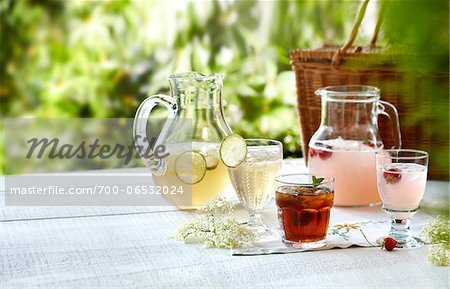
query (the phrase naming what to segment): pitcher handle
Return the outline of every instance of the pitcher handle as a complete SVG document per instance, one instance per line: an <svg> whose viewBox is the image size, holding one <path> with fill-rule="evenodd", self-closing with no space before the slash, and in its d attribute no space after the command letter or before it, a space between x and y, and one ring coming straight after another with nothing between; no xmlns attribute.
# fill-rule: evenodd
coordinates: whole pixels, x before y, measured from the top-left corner
<svg viewBox="0 0 450 289"><path fill-rule="evenodd" d="M164 159L153 157L153 149L163 143L169 132L172 123L177 113L178 107L176 102L173 97L161 94L157 94L148 97L141 103L137 110L133 123L133 139L138 152L145 165L151 170L153 175L161 175L165 173L166 169L166 164ZM156 140L153 139L149 141L147 138L147 126L149 115L153 108L158 105L163 105L168 111L167 119L163 127Z"/></svg>
<svg viewBox="0 0 450 289"><path fill-rule="evenodd" d="M381 114L387 116L391 122L393 135L396 142L394 149L395 148L401 148L402 144L400 126L399 122L399 118L397 110L395 106L388 102L379 100L378 110L378 114Z"/></svg>

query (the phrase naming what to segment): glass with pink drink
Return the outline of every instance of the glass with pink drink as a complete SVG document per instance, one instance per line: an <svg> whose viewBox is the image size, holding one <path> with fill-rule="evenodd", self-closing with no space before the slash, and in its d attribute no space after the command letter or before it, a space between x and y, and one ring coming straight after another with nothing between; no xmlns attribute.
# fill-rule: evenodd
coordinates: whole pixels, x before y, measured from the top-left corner
<svg viewBox="0 0 450 289"><path fill-rule="evenodd" d="M401 146L401 141L397 111L393 105L380 100L380 91L377 87L360 85L345 85L341 86L331 86L319 89L315 93L321 97L322 103L322 116L320 126L309 141L308 162L309 173L313 175L329 176L335 178L334 204L338 206L358 206L375 204L381 202L377 191L375 154L384 148L378 129L378 115L384 115L388 116L393 127L393 136L396 148Z"/></svg>
<svg viewBox="0 0 450 289"><path fill-rule="evenodd" d="M402 149L403 150L386 150L378 152L376 156L377 168L377 180L378 190L383 203L382 208L391 218L391 229L389 235L397 241L397 248L414 248L419 247L423 244L419 239L412 236L410 232L410 220L414 214L418 211L420 202L424 194L427 178L428 158L428 154L423 151Z"/></svg>

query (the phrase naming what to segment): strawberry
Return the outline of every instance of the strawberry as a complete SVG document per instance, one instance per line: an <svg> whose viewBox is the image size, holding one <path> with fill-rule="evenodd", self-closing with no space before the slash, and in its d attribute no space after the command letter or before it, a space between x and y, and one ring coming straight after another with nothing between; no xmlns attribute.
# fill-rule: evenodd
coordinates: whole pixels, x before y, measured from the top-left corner
<svg viewBox="0 0 450 289"><path fill-rule="evenodd" d="M385 178L387 183L392 184L394 184L400 181L401 179L401 173L399 169L397 168L391 168L389 169L383 173L383 177Z"/></svg>
<svg viewBox="0 0 450 289"><path fill-rule="evenodd" d="M391 251L396 247L397 243L398 242L394 239L390 237L386 237L383 242L382 247L383 248L387 251Z"/></svg>
<svg viewBox="0 0 450 289"><path fill-rule="evenodd" d="M331 158L332 153L333 152L329 151L331 148L332 150L332 146L326 145L322 146L327 149L330 149L328 150L322 150L318 150L317 155L318 153L318 157L324 160L329 158L330 156Z"/></svg>
<svg viewBox="0 0 450 289"><path fill-rule="evenodd" d="M364 140L363 144L368 146L372 148L375 148L376 147L375 142L374 144L371 140L367 139L365 140Z"/></svg>
<svg viewBox="0 0 450 289"><path fill-rule="evenodd" d="M328 150L330 150L332 149L332 146L323 144L321 143L315 143L315 149L311 148L309 150L309 155L310 157L314 157L317 155L319 158L324 160L332 156L332 152ZM323 150L326 149L328 149L327 150Z"/></svg>

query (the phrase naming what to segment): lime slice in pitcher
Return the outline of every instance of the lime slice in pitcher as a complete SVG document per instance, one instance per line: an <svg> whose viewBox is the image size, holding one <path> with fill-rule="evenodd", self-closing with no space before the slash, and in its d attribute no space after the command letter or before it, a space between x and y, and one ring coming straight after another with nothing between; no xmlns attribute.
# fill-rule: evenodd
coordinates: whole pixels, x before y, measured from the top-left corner
<svg viewBox="0 0 450 289"><path fill-rule="evenodd" d="M206 171L207 166L206 161L203 155L197 152L191 151L186 151L179 155L175 160L174 168L175 166L175 172L177 176L183 183L190 184L195 184L200 182L204 178Z"/></svg>
<svg viewBox="0 0 450 289"><path fill-rule="evenodd" d="M238 166L245 161L247 154L247 145L244 139L239 135L235 134L231 134L224 138L221 144L219 153L223 163L228 167L234 168Z"/></svg>

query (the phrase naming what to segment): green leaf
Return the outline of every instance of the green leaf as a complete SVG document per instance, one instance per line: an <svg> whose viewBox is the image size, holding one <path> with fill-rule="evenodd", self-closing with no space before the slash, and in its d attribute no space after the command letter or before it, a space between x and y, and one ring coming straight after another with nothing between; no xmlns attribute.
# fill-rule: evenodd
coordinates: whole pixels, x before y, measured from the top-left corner
<svg viewBox="0 0 450 289"><path fill-rule="evenodd" d="M317 178L316 176L312 176L313 186L313 188L315 188L319 185L324 181L324 178Z"/></svg>

